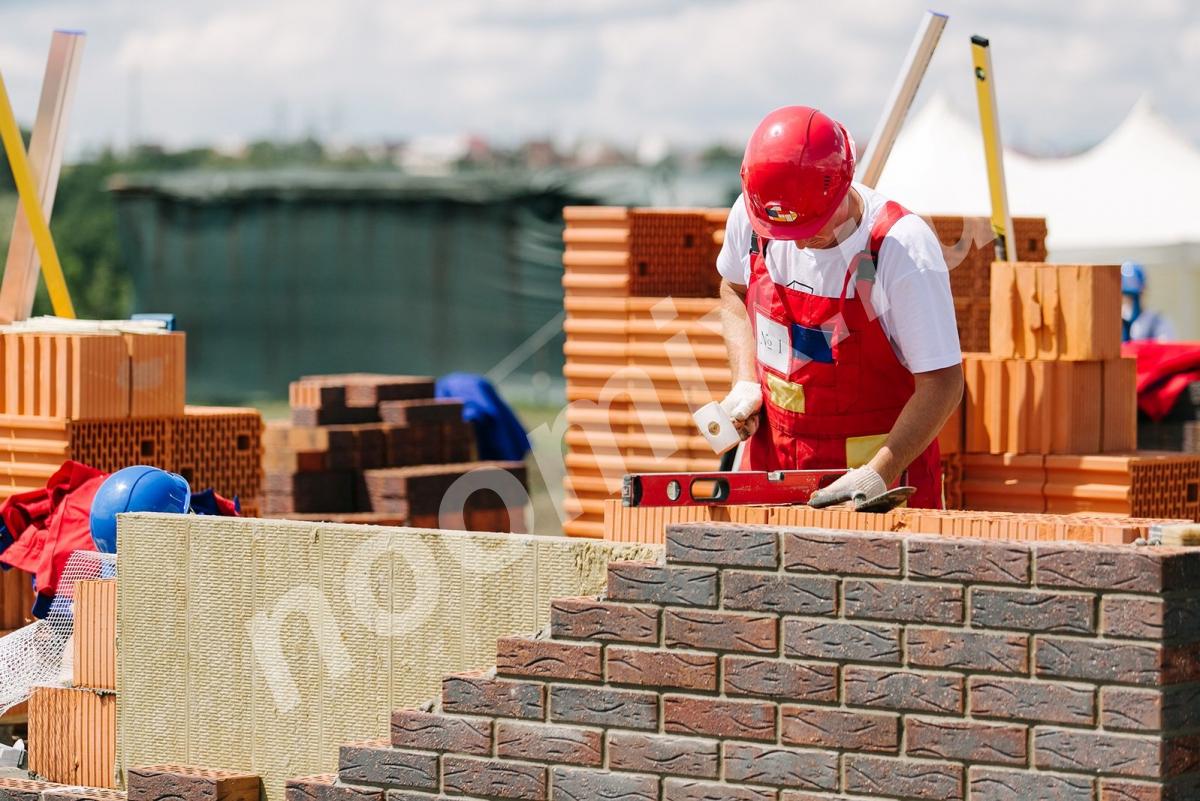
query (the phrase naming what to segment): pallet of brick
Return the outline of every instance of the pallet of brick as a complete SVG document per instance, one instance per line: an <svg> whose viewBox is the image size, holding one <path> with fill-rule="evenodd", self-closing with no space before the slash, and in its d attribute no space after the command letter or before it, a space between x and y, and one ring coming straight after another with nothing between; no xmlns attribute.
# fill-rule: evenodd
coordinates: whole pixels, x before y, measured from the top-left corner
<svg viewBox="0 0 1200 801"><path fill-rule="evenodd" d="M1068 265L1022 262L997 262L991 266L991 325L990 350L993 356L1004 358L1085 361L1116 359L1121 356L1121 309L1120 268L1115 265Z"/></svg>
<svg viewBox="0 0 1200 801"><path fill-rule="evenodd" d="M380 422L378 404L385 401L432 398L434 394L434 380L428 377L358 373L336 375L306 376L289 384L289 398L293 423L300 426L313 426Z"/></svg>
<svg viewBox="0 0 1200 801"><path fill-rule="evenodd" d="M469 482L478 482L479 488L488 491L478 492L462 499L474 508L495 508L503 506L503 499L491 487L504 488L515 478L522 487L526 487L526 469L523 462L474 462L442 465L431 465L363 471L358 510L406 515L411 519L421 515L435 515L440 512L443 498L453 486L470 473ZM507 479L498 473L509 474Z"/></svg>
<svg viewBox="0 0 1200 801"><path fill-rule="evenodd" d="M379 800L401 793L437 798L734 800L885 799L1092 801L1191 801L1200 778L1190 706L1200 674L1194 654L1200 623L1193 614L1200 549L1073 543L987 542L974 539L697 523L673 526L667 536L664 559L609 563L605 595L552 600L547 632L498 639L493 669L453 673L443 679L440 698L422 707L395 710L387 738L342 744L336 774L288 781L288 801Z"/></svg>
<svg viewBox="0 0 1200 801"><path fill-rule="evenodd" d="M78 581L73 588L73 639L72 684L77 687L116 690L116 579Z"/></svg>
<svg viewBox="0 0 1200 801"><path fill-rule="evenodd" d="M1045 457L1046 482L1044 491L1047 511L1054 513L1089 512L1148 517L1166 517L1200 521L1200 454L1140 452L1126 455L1053 455Z"/></svg>
<svg viewBox="0 0 1200 801"><path fill-rule="evenodd" d="M126 773L127 796L129 801L259 801L262 793L262 783L259 776L252 773L175 764L131 767Z"/></svg>
<svg viewBox="0 0 1200 801"><path fill-rule="evenodd" d="M29 700L29 771L53 782L90 787L113 787L114 781L117 695L85 688L35 687Z"/></svg>
<svg viewBox="0 0 1200 801"><path fill-rule="evenodd" d="M4 414L67 418L71 420L156 417L182 414L185 400L186 378L185 334L178 332L124 333L118 331L87 333L18 332L10 330L2 334L4 373L2 404Z"/></svg>

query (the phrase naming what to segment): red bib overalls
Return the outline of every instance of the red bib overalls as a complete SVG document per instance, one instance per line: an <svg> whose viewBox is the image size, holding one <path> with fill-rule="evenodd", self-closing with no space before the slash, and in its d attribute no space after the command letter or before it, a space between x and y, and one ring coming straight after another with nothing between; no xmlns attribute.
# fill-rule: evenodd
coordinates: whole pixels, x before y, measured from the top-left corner
<svg viewBox="0 0 1200 801"><path fill-rule="evenodd" d="M840 298L828 298L776 283L768 273L765 257L769 243L752 236L751 273L745 302L756 340L758 373L763 393L763 418L747 446L741 468L757 470L853 468L867 463L882 445L914 390L914 377L899 360L870 303L879 251L892 225L909 211L889 201L871 227L868 250L856 255L848 267ZM908 504L915 507L942 508L939 448L936 439L909 467L902 482L918 488ZM851 279L855 281L855 296L846 298Z"/></svg>

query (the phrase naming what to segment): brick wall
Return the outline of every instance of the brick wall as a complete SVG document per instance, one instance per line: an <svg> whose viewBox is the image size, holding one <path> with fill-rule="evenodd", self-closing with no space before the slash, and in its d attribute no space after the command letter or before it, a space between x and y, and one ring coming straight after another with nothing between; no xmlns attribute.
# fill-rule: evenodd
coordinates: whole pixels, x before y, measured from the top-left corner
<svg viewBox="0 0 1200 801"><path fill-rule="evenodd" d="M551 624L543 635L500 639L495 670L446 677L441 700L422 709L396 711L388 738L343 747L340 774L289 782L289 798L358 801L402 801L445 796L533 799L645 799L649 801L831 801L835 799L931 799L939 801L1183 801L1200 797L1200 549L1011 542L702 523L670 527L664 563L611 563L606 597L561 599L552 605Z"/></svg>

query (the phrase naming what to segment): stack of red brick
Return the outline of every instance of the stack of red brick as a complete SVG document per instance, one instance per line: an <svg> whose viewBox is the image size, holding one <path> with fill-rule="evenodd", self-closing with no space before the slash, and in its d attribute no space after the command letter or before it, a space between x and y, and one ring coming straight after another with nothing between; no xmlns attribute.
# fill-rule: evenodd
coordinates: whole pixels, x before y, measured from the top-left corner
<svg viewBox="0 0 1200 801"><path fill-rule="evenodd" d="M254 514L254 500L261 494L261 415L254 409L185 406L186 377L185 334L177 332L134 333L98 330L92 333L8 331L0 333L4 370L0 394L0 502L17 493L40 489L66 460L75 460L109 473L134 464L147 464L182 474L196 491L212 487L224 496L241 498L245 511ZM0 631L25 624L32 601L30 577L10 570L0 581Z"/></svg>
<svg viewBox="0 0 1200 801"><path fill-rule="evenodd" d="M719 278L714 261L723 239L727 210L650 210L609 207L574 207L564 210L565 375L568 401L566 534L602 537L604 501L617 496L626 472L714 470L718 460L695 429L691 412L728 391L731 378L717 308ZM930 217L928 221L942 242L959 311L960 335L967 347L987 349L989 296L988 271L994 252L989 225L984 218ZM1045 258L1045 221L1037 218L1018 218L1015 240L1019 254L1028 259ZM960 467L951 451L943 467L953 479Z"/></svg>
<svg viewBox="0 0 1200 801"><path fill-rule="evenodd" d="M462 418L462 402L434 397L434 381L425 377L362 374L305 377L290 386L291 423L269 424L265 436L265 514L299 519L458 528L485 531L521 530L523 520L511 520L496 492L472 493L462 511L443 521L440 506L449 488L467 472L506 471L525 483L524 463L475 462L475 430Z"/></svg>
<svg viewBox="0 0 1200 801"><path fill-rule="evenodd" d="M941 436L946 450L961 450L961 505L969 509L1062 513L1086 511L1147 517L1200 518L1200 456L1137 451L1136 363L1120 356L1120 280L1117 266L997 262L992 265L991 302L991 353L965 355L966 393L963 412Z"/></svg>
<svg viewBox="0 0 1200 801"><path fill-rule="evenodd" d="M674 527L668 533L665 563L610 563L607 597L554 600L547 634L500 639L495 669L448 676L438 702L393 713L389 737L343 745L338 775L291 780L288 801L383 801L387 798L621 799L625 801L811 801L848 798L1009 801L1017 799L1179 801L1200 797L1200 740L1194 732L1200 687L1200 549L1020 543L706 524Z"/></svg>

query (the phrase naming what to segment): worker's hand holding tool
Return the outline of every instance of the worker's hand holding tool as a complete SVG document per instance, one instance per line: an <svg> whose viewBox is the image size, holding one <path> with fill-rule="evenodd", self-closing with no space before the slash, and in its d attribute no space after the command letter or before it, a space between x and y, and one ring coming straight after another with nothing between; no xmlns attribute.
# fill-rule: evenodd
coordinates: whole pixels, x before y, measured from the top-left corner
<svg viewBox="0 0 1200 801"><path fill-rule="evenodd" d="M730 417L743 441L753 435L758 426L759 420L758 413L762 405L762 387L757 381L737 381L728 394L719 404Z"/></svg>
<svg viewBox="0 0 1200 801"><path fill-rule="evenodd" d="M809 506L818 509L849 501L853 501L854 511L878 513L889 511L903 504L915 491L914 487L902 486L889 490L879 473L869 466L863 466L850 470L827 487L814 492L809 499Z"/></svg>
<svg viewBox="0 0 1200 801"><path fill-rule="evenodd" d="M828 486L813 493L808 504L814 508L823 508L848 501L874 498L887 492L887 486L882 477L870 466L862 466L851 470Z"/></svg>

